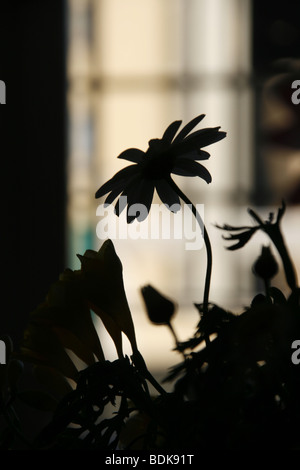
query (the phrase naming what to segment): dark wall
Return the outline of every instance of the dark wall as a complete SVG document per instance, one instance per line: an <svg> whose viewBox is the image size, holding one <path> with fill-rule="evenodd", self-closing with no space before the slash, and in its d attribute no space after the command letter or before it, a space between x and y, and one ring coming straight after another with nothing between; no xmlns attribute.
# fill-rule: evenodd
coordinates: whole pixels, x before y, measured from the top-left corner
<svg viewBox="0 0 300 470"><path fill-rule="evenodd" d="M253 32L253 42L252 46L253 56L253 66L256 74L269 74L272 70L274 62L280 59L287 58L300 58L300 4L299 0L280 1L268 0L252 0Z"/></svg>
<svg viewBox="0 0 300 470"><path fill-rule="evenodd" d="M279 1L267 0L252 0L252 49L253 81L255 101L255 115L254 119L255 135L255 181L252 196L252 202L257 205L280 204L283 197L288 204L300 204L300 180L297 188L291 188L291 194L277 194L275 190L270 183L268 173L269 169L264 158L264 147L277 145L281 148L295 146L296 141L296 148L300 148L299 131L300 116L299 114L300 106L295 106L291 101L292 91L291 87L293 80L300 79L300 0ZM273 132L265 132L262 123L263 98L265 83L270 79L282 73L286 74L286 80L282 84L281 88L273 91L289 110L295 122L294 128L288 129L279 134L277 130Z"/></svg>
<svg viewBox="0 0 300 470"><path fill-rule="evenodd" d="M21 336L30 311L43 301L49 286L57 277L64 267L65 211L66 108L65 99L66 78L65 69L65 2L61 0L23 0L1 2L0 11L0 79L5 81L7 94L6 105L0 105L1 161L1 236L0 259L2 275L1 286L0 319L0 335L9 334L16 343Z"/></svg>

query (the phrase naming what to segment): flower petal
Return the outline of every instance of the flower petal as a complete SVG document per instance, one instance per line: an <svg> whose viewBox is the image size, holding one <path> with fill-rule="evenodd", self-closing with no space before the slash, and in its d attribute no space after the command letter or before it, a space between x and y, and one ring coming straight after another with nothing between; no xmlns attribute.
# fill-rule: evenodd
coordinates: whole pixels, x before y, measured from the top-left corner
<svg viewBox="0 0 300 470"><path fill-rule="evenodd" d="M235 240L239 240L247 237L248 234L250 234L250 232L253 234L255 230L255 228L254 228L238 233L230 234L226 235L228 236L222 235L222 238L225 240L230 240L228 241Z"/></svg>
<svg viewBox="0 0 300 470"><path fill-rule="evenodd" d="M117 188L120 183L124 182L124 186L126 181L130 177L134 175L138 172L138 165L134 164L126 167L121 170L115 174L112 178L101 186L97 191L95 195L96 198L99 198L109 192Z"/></svg>
<svg viewBox="0 0 300 470"><path fill-rule="evenodd" d="M144 157L146 155L145 154L142 150L135 148L131 148L122 152L117 158L127 160L136 163L140 163Z"/></svg>
<svg viewBox="0 0 300 470"><path fill-rule="evenodd" d="M215 224L215 227L221 229L221 230L232 231L238 231L251 229L254 227L248 226L242 226L236 227L238 226L233 226L226 224L222 225Z"/></svg>
<svg viewBox="0 0 300 470"><path fill-rule="evenodd" d="M233 240L237 240L239 241L235 244L225 248L229 249L227 250L233 251L243 247L251 238L256 231L257 231L258 227L252 227L250 229L238 234L230 234L226 238L223 234L222 238L229 241Z"/></svg>
<svg viewBox="0 0 300 470"><path fill-rule="evenodd" d="M179 142L173 142L170 147L170 153L174 156L183 156L193 151L201 150L201 148L216 142L222 139L226 136L226 133L219 131L219 127L215 128L208 128L202 129L191 134L185 139Z"/></svg>
<svg viewBox="0 0 300 470"><path fill-rule="evenodd" d="M139 176L137 175L136 177L131 179L130 183L127 184L123 190L115 206L115 214L119 216L126 207L128 204L128 200L130 200L132 204L136 202L137 202L136 185L136 181L138 180Z"/></svg>
<svg viewBox="0 0 300 470"><path fill-rule="evenodd" d="M176 175L187 177L195 177L196 175L192 172L187 170L183 170L182 168L176 166L172 169L172 173Z"/></svg>
<svg viewBox="0 0 300 470"><path fill-rule="evenodd" d="M226 137L226 132L222 131L219 131L220 127L219 125L219 127L211 128L206 128L196 131L188 136L185 140L186 144L188 142L194 141L196 144L197 148L202 148L211 144L219 141Z"/></svg>
<svg viewBox="0 0 300 470"><path fill-rule="evenodd" d="M215 224L216 228L223 230L227 232L234 232L232 233L228 233L227 236L223 235L222 236L223 239L229 241L237 241L237 243L226 248L231 251L236 250L244 246L250 239L253 235L260 227L260 225L252 226L234 226L226 224L222 225Z"/></svg>
<svg viewBox="0 0 300 470"><path fill-rule="evenodd" d="M170 211L175 213L179 211L181 206L180 205L180 199L178 195L177 194L164 179L160 179L155 182L155 184L156 190L162 202L167 206Z"/></svg>
<svg viewBox="0 0 300 470"><path fill-rule="evenodd" d="M129 191L126 192L127 200L127 223L130 223L134 221L141 212L144 213L145 211L144 206L141 200L141 192L144 182L143 180L139 180L135 182L135 184L130 187Z"/></svg>
<svg viewBox="0 0 300 470"><path fill-rule="evenodd" d="M138 221L142 221L148 216L153 198L154 186L152 180L139 179L140 177L138 174L137 177L132 178L131 182L125 187L122 193L115 206L115 213L119 216L128 205L127 214L127 223L130 223L137 218ZM130 210L130 208L135 205L140 205L140 211L138 207L133 207L135 208Z"/></svg>
<svg viewBox="0 0 300 470"><path fill-rule="evenodd" d="M207 152L203 150L194 150L188 153L184 153L180 158L185 158L193 160L206 160L210 158L210 154Z"/></svg>
<svg viewBox="0 0 300 470"><path fill-rule="evenodd" d="M182 123L182 121L173 121L175 122L171 123L165 131L163 135L162 140L170 144L175 136L177 131Z"/></svg>
<svg viewBox="0 0 300 470"><path fill-rule="evenodd" d="M137 202L141 207L133 207L133 205L128 202L127 218L127 222L130 223L136 219L140 222L146 219L150 211L151 206L153 198L154 190L154 185L152 180L142 179L136 189L137 193Z"/></svg>
<svg viewBox="0 0 300 470"><path fill-rule="evenodd" d="M122 191L123 188L119 186L117 188L110 192L106 199L105 198L104 205L105 207L111 204Z"/></svg>
<svg viewBox="0 0 300 470"><path fill-rule="evenodd" d="M190 176L198 176L205 180L208 183L210 183L212 179L210 174L208 170L202 165L192 160L190 160L183 158L178 158L176 161L176 166L177 167L172 170L172 173L177 174L181 174L177 171L182 171L182 170L190 173L189 177ZM176 168L177 172L175 172Z"/></svg>
<svg viewBox="0 0 300 470"><path fill-rule="evenodd" d="M205 116L205 114L203 114L198 116L192 120L187 124L186 124L174 140L174 142L179 142L183 140L189 133Z"/></svg>
<svg viewBox="0 0 300 470"><path fill-rule="evenodd" d="M105 200L104 202L104 206L110 205L116 198L119 194L125 191L127 187L131 186L132 182L136 181L139 177L139 173L135 174L127 180L125 184L124 185L124 181L119 182L121 183L116 184L114 188L109 194Z"/></svg>
<svg viewBox="0 0 300 470"><path fill-rule="evenodd" d="M123 211L127 205L127 197L123 195L125 194L123 193L122 193L115 206L115 210L114 211L117 216L121 216L120 215Z"/></svg>

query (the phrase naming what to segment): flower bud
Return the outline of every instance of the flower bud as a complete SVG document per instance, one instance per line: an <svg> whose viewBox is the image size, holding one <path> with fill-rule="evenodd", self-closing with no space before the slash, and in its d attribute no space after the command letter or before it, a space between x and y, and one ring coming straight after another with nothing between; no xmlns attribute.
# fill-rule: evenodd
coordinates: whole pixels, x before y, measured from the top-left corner
<svg viewBox="0 0 300 470"><path fill-rule="evenodd" d="M263 245L261 254L256 261L253 266L253 272L264 280L267 281L273 278L277 274L278 270L278 265L269 247Z"/></svg>
<svg viewBox="0 0 300 470"><path fill-rule="evenodd" d="M151 322L158 324L169 324L170 320L173 315L175 311L175 304L170 300L165 297L149 284L141 289L141 291L145 304L148 316Z"/></svg>

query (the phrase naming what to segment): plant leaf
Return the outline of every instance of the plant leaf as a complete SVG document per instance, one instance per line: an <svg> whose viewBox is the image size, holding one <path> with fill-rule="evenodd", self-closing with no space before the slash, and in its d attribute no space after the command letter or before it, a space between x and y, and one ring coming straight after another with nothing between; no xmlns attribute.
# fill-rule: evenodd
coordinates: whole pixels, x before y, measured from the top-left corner
<svg viewBox="0 0 300 470"><path fill-rule="evenodd" d="M36 365L33 370L33 372L38 381L48 389L56 396L61 399L68 393L72 391L72 387L71 386L64 375L56 369L54 368L42 365Z"/></svg>
<svg viewBox="0 0 300 470"><path fill-rule="evenodd" d="M124 288L121 262L115 251L112 241L108 239L104 243L98 252L91 250L87 250L83 256L79 256L81 263L81 276L84 292L84 296L89 305L93 310L102 320L116 343L118 345L120 333L123 332L128 338L134 351L137 348L134 327Z"/></svg>
<svg viewBox="0 0 300 470"><path fill-rule="evenodd" d="M84 297L82 282L79 271L66 270L60 277L59 281L53 284L49 291L46 304L38 309L33 313L32 318L42 320L42 319L51 326L60 328L67 330L81 342L88 350L93 352L99 360L104 360L104 356L99 338L92 320L90 310ZM92 361L90 352L90 358L89 362Z"/></svg>
<svg viewBox="0 0 300 470"><path fill-rule="evenodd" d="M49 327L32 323L30 323L25 332L23 342L21 346L20 357L23 360L29 360L34 363L50 366L56 368L67 377L71 378L76 381L78 375L78 371L66 352L56 335Z"/></svg>
<svg viewBox="0 0 300 470"><path fill-rule="evenodd" d="M57 406L57 401L49 394L43 391L39 390L27 390L18 393L18 397L21 401L34 408L41 411L51 411L51 412L55 410Z"/></svg>

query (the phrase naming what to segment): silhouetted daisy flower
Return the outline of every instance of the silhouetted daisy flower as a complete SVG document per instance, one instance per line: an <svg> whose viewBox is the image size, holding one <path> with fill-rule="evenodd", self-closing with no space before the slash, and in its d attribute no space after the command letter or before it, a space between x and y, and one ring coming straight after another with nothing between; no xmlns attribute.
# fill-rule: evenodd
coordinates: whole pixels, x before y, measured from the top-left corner
<svg viewBox="0 0 300 470"><path fill-rule="evenodd" d="M173 212L177 212L180 208L180 194L172 183L171 174L193 177L198 176L208 183L212 182L210 172L198 161L207 160L211 154L201 149L226 137L226 132L220 131L220 127L200 129L191 133L194 128L206 115L202 114L192 120L176 135L183 121L175 121L168 126L161 139L153 139L149 141L149 146L146 152L136 148L130 148L121 153L118 158L133 162L133 164L124 168L117 173L108 181L100 187L96 193L96 199L108 194L105 201L106 206L110 204L119 196L124 196L119 198L115 206L115 211L118 216L128 204L127 217L127 222L131 222L135 219L141 221L145 219L149 213L155 189L163 203ZM130 213L129 209L135 204L143 205L146 210Z"/></svg>

